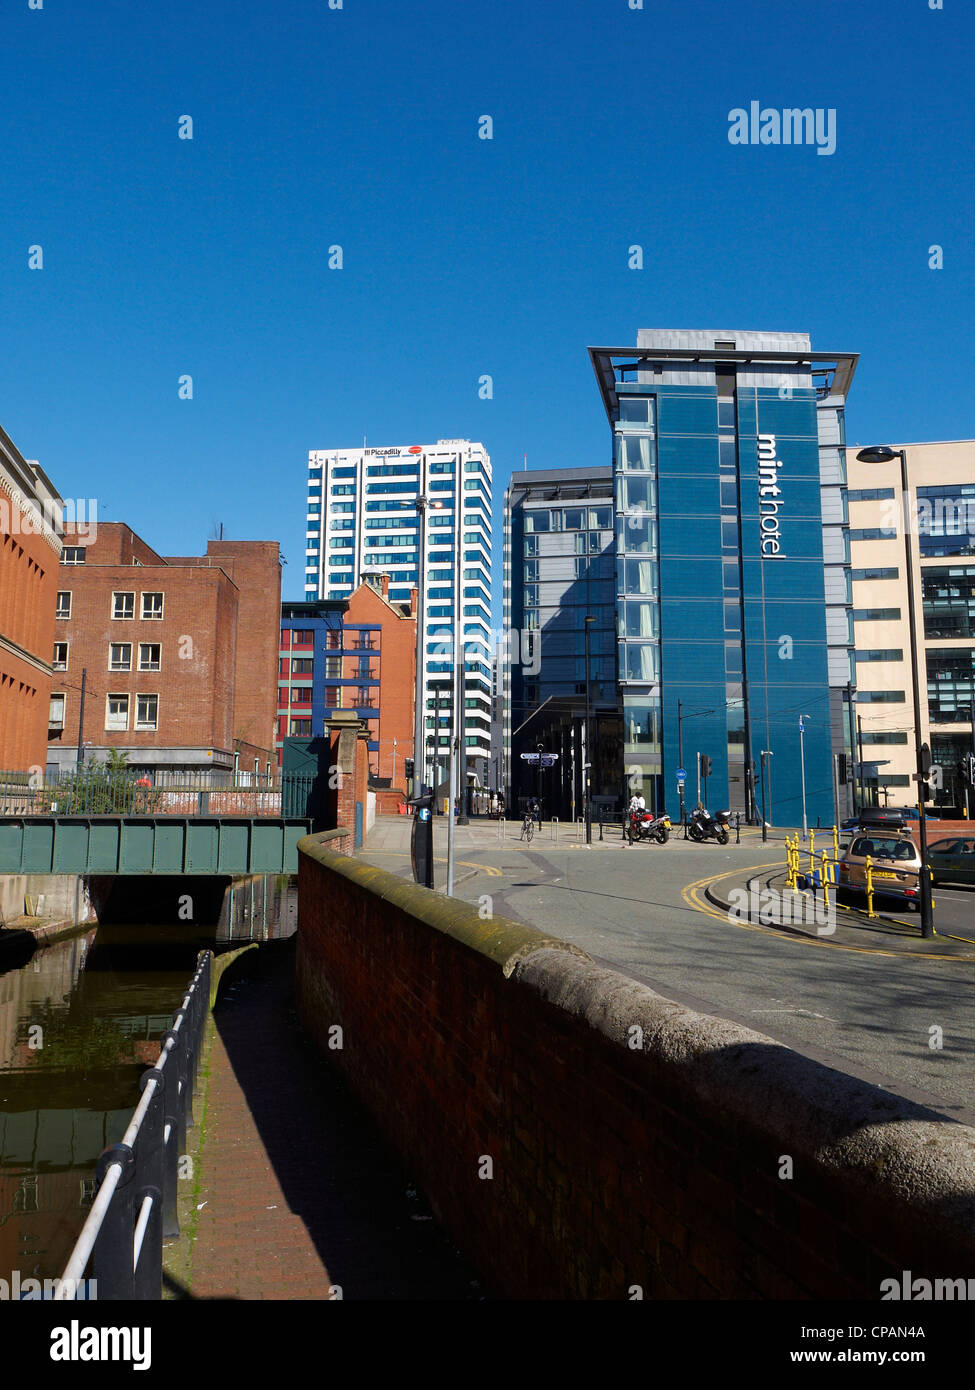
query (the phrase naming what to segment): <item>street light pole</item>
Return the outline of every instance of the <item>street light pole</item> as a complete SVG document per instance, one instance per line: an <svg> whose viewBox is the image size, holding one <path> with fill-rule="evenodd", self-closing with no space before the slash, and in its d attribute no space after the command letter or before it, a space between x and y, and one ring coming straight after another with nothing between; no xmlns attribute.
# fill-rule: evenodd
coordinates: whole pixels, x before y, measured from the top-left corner
<svg viewBox="0 0 975 1390"><path fill-rule="evenodd" d="M806 800L805 767L804 758L804 721L809 716L799 715L799 729L801 776L802 808L802 828L804 841L808 840L808 830Z"/></svg>
<svg viewBox="0 0 975 1390"><path fill-rule="evenodd" d="M591 739L591 700L590 677L590 629L595 620L594 616L586 615L584 619L585 663L585 753L583 761L585 829L587 845L592 843L591 806L591 770L593 753Z"/></svg>
<svg viewBox="0 0 975 1390"><path fill-rule="evenodd" d="M682 701L678 698L678 760L680 769L684 771L683 752L682 723ZM678 788L680 801L680 816L681 824L685 825L684 781L680 780ZM685 839L687 832L685 827Z"/></svg>
<svg viewBox="0 0 975 1390"><path fill-rule="evenodd" d="M425 628L424 616L426 580L425 571L425 518L427 499L423 494L425 482L425 454L421 466L420 494L415 501L418 515L418 592L416 630L415 718L414 723L414 785L411 790L414 797L418 795L422 786L425 763L423 676L424 660Z"/></svg>
<svg viewBox="0 0 975 1390"><path fill-rule="evenodd" d="M887 463L898 457L900 461L905 551L907 575L907 597L914 709L916 776L918 794L920 867L919 874L919 887L921 930L922 937L929 938L934 935L930 874L928 864L925 806L922 793L926 777L924 761L922 719L916 623L912 548L910 540L912 512L909 488L906 449L895 450L888 446L876 446L860 450L857 455L857 460L869 463Z"/></svg>
<svg viewBox="0 0 975 1390"><path fill-rule="evenodd" d="M765 783L766 751L761 749L760 757L761 794L762 804L762 837L763 843L767 842L767 827L765 792Z"/></svg>

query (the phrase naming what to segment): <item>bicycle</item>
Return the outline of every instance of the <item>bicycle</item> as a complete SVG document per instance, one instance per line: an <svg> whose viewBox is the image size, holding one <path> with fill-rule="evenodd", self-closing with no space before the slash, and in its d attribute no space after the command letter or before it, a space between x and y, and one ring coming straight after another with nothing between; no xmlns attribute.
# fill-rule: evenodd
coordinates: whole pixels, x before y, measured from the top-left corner
<svg viewBox="0 0 975 1390"><path fill-rule="evenodd" d="M530 843L533 837L535 825L534 816L532 812L526 812L523 821L521 838Z"/></svg>

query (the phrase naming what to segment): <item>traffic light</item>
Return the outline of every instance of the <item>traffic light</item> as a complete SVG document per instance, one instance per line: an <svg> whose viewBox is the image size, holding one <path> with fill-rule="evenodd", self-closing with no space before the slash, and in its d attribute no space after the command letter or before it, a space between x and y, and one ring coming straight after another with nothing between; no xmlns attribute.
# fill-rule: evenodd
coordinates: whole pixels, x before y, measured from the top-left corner
<svg viewBox="0 0 975 1390"><path fill-rule="evenodd" d="M840 785L846 785L849 780L848 755L844 752L837 754L837 772Z"/></svg>
<svg viewBox="0 0 975 1390"><path fill-rule="evenodd" d="M700 762L700 770L702 778L706 778L710 776L712 771L712 758L708 755L701 755Z"/></svg>
<svg viewBox="0 0 975 1390"><path fill-rule="evenodd" d="M964 763L964 770L963 777L970 787L975 788L975 754L968 754L963 761Z"/></svg>
<svg viewBox="0 0 975 1390"><path fill-rule="evenodd" d="M925 743L921 747L921 774L916 774L918 782L918 801L922 803L934 800L932 784L928 779L932 769L932 757L929 745Z"/></svg>
<svg viewBox="0 0 975 1390"><path fill-rule="evenodd" d="M415 766L414 759L407 757L404 761L404 775L407 780L411 780L414 778L415 770Z"/></svg>

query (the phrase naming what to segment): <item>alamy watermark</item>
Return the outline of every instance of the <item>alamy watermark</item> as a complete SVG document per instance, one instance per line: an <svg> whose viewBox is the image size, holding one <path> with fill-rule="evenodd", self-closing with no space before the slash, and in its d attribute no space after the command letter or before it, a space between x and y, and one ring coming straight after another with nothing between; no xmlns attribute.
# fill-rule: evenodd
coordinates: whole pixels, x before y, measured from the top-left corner
<svg viewBox="0 0 975 1390"><path fill-rule="evenodd" d="M729 143L740 145L816 145L818 155L832 155L836 148L836 108L762 108L759 100L752 100L747 108L734 108L727 114L730 125L728 136Z"/></svg>
<svg viewBox="0 0 975 1390"><path fill-rule="evenodd" d="M94 542L97 537L97 498L64 499L45 498L39 501L28 497L15 489L10 496L0 492L0 531L10 535L28 535L63 534L69 543L74 540Z"/></svg>
<svg viewBox="0 0 975 1390"><path fill-rule="evenodd" d="M760 889L754 882L747 889L735 888L729 894L728 920L776 926L814 927L817 936L835 935L837 918L835 895L827 903L822 894L812 894L789 889L780 890L769 887Z"/></svg>

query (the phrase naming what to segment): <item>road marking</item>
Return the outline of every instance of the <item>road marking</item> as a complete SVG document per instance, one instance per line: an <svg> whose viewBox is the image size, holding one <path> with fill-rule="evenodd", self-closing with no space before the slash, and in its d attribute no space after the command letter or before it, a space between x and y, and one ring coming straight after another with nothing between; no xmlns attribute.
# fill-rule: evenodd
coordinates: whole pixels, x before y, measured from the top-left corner
<svg viewBox="0 0 975 1390"><path fill-rule="evenodd" d="M479 870L489 876L502 877L501 870L491 865L479 864L472 861L455 860L455 865ZM371 855L385 855L391 857L411 858L410 853L369 848L366 852ZM434 857L434 863L447 864L446 858Z"/></svg>
<svg viewBox="0 0 975 1390"><path fill-rule="evenodd" d="M901 959L906 958L925 961L969 962L975 959L972 954L929 954L898 952L872 947L848 945L823 939L794 935L766 925L730 917L728 913L719 911L711 902L701 898L699 890L727 878L743 873L777 867L766 863L707 876L688 885L682 890L681 897L686 905L719 921L747 930L759 931L772 936L781 941L822 947L854 953L877 955Z"/></svg>

